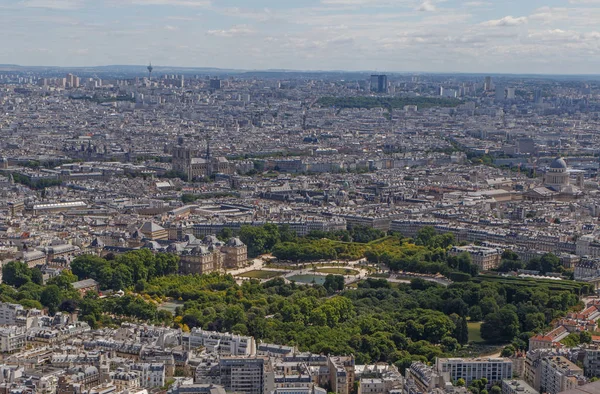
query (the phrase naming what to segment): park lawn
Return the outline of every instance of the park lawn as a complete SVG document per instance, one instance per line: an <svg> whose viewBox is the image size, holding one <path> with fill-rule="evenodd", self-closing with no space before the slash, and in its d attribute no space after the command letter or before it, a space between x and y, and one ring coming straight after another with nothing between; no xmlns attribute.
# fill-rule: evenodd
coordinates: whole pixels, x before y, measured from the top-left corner
<svg viewBox="0 0 600 394"><path fill-rule="evenodd" d="M314 272L322 273L340 275L357 275L359 272L355 270L342 268L328 267L330 268L317 268Z"/></svg>
<svg viewBox="0 0 600 394"><path fill-rule="evenodd" d="M262 279L269 279L283 274L284 273L280 271L258 270L252 270L254 271L250 271L237 275L237 276L245 278Z"/></svg>
<svg viewBox="0 0 600 394"><path fill-rule="evenodd" d="M483 343L484 342L482 338L481 337L480 332L481 322L468 322L468 334L469 342L479 343Z"/></svg>

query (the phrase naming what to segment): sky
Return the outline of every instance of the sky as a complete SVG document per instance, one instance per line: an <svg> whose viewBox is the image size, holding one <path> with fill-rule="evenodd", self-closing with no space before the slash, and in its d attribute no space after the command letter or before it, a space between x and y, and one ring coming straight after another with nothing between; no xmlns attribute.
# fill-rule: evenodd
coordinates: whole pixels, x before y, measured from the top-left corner
<svg viewBox="0 0 600 394"><path fill-rule="evenodd" d="M0 33L2 37L0 64L41 65L51 66L144 65L150 62L158 66L211 67L256 70L272 69L401 72L527 73L546 74L600 74L600 0L181 0L0 0Z"/></svg>

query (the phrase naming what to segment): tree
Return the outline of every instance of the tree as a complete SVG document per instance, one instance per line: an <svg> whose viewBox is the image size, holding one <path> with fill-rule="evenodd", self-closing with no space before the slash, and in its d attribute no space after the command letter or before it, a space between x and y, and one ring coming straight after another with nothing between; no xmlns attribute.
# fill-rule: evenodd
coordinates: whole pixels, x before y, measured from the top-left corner
<svg viewBox="0 0 600 394"><path fill-rule="evenodd" d="M570 348L578 346L580 343L580 337L581 336L574 332L568 335L568 336L561 340L561 342L565 347Z"/></svg>
<svg viewBox="0 0 600 394"><path fill-rule="evenodd" d="M25 263L13 261L14 262L10 262L3 266L2 271L2 279L3 283L19 288L26 283L31 281L31 271Z"/></svg>
<svg viewBox="0 0 600 394"><path fill-rule="evenodd" d="M52 278L47 282L48 285L53 284L57 285L61 290L69 290L73 289L71 283L77 281L77 277L67 270L63 270L59 275Z"/></svg>
<svg viewBox="0 0 600 394"><path fill-rule="evenodd" d="M283 242L296 242L298 237L295 231L291 229L289 225L287 224L286 224L279 227L280 241Z"/></svg>
<svg viewBox="0 0 600 394"><path fill-rule="evenodd" d="M248 257L256 257L267 252L267 235L265 231L262 227L254 226L242 226L239 233L240 239L243 243L247 245L248 253Z"/></svg>
<svg viewBox="0 0 600 394"><path fill-rule="evenodd" d="M75 312L77 308L77 303L76 301L71 299L66 299L68 300L65 300L60 304L58 308L59 310L64 312L71 313Z"/></svg>
<svg viewBox="0 0 600 394"><path fill-rule="evenodd" d="M554 272L556 272L561 265L560 260L557 256L551 253L546 253L541 257L540 262L541 267L540 271L543 273Z"/></svg>
<svg viewBox="0 0 600 394"><path fill-rule="evenodd" d="M591 343L592 341L592 335L590 332L586 331L582 331L581 333L580 331L580 342L583 343Z"/></svg>
<svg viewBox="0 0 600 394"><path fill-rule="evenodd" d="M463 345L469 342L469 338L468 325L467 321L466 316L463 315L459 323L461 328L457 339L460 344Z"/></svg>
<svg viewBox="0 0 600 394"><path fill-rule="evenodd" d="M523 268L524 266L522 262L518 260L502 260L501 263L496 271L503 272L518 271L518 270Z"/></svg>
<svg viewBox="0 0 600 394"><path fill-rule="evenodd" d="M500 342L510 342L519 332L519 320L517 314L512 308L504 307L496 313L491 313L486 316L485 319L480 328L481 336L486 341L495 343Z"/></svg>
<svg viewBox="0 0 600 394"><path fill-rule="evenodd" d="M523 323L523 327L524 331L536 332L545 327L546 323L546 317L544 313L539 312L537 313L530 313L526 315Z"/></svg>
<svg viewBox="0 0 600 394"><path fill-rule="evenodd" d="M483 316L487 316L488 314L497 312L499 310L499 306L494 298L487 296L489 297L485 297L480 301L479 305L481 309Z"/></svg>
<svg viewBox="0 0 600 394"><path fill-rule="evenodd" d="M58 308L62 301L62 298L60 288L56 285L48 285L43 291L41 297L41 301L44 306L48 307L48 310L51 315L55 314Z"/></svg>
<svg viewBox="0 0 600 394"><path fill-rule="evenodd" d="M477 322L482 320L483 318L483 314L480 306L478 305L473 305L469 310L469 316L471 321L473 322Z"/></svg>
<svg viewBox="0 0 600 394"><path fill-rule="evenodd" d="M460 346L458 342L455 338L451 337L444 337L441 342L442 347L443 347L445 352L453 352L458 349L460 348Z"/></svg>
<svg viewBox="0 0 600 394"><path fill-rule="evenodd" d="M233 232L231 228L226 227L219 231L216 235L218 239L224 242L226 242L231 238L234 236Z"/></svg>
<svg viewBox="0 0 600 394"><path fill-rule="evenodd" d="M501 394L502 392L501 388L499 386L495 385L493 386L492 386L490 390L490 394Z"/></svg>
<svg viewBox="0 0 600 394"><path fill-rule="evenodd" d="M464 379L463 378L459 378L456 382L456 386L459 387L464 387L466 383Z"/></svg>
<svg viewBox="0 0 600 394"><path fill-rule="evenodd" d="M520 260L518 254L513 251L509 249L505 249L502 255L502 260L506 260L515 261Z"/></svg>
<svg viewBox="0 0 600 394"><path fill-rule="evenodd" d="M350 229L350 236L352 241L360 243L367 243L384 237L386 232L371 227L363 226L357 225L359 226L352 226Z"/></svg>
<svg viewBox="0 0 600 394"><path fill-rule="evenodd" d="M181 199L184 204L190 204L194 202L198 199L198 196L191 194L182 194Z"/></svg>
<svg viewBox="0 0 600 394"><path fill-rule="evenodd" d="M43 285L43 275L40 269L36 268L34 268L30 270L30 278L32 282L39 285Z"/></svg>
<svg viewBox="0 0 600 394"><path fill-rule="evenodd" d="M415 238L415 243L418 245L429 245L434 237L437 235L435 228L431 226L425 226L418 230L417 234Z"/></svg>
<svg viewBox="0 0 600 394"><path fill-rule="evenodd" d="M505 347L504 347L501 353L501 356L504 357L512 357L515 353L516 350L515 349L513 345L509 345Z"/></svg>
<svg viewBox="0 0 600 394"><path fill-rule="evenodd" d="M542 270L541 259L538 257L534 257L527 263L526 268L527 270L540 271Z"/></svg>
<svg viewBox="0 0 600 394"><path fill-rule="evenodd" d="M323 285L327 290L330 294L344 289L345 282L344 281L344 277L340 275L334 275L330 274L326 276L325 281Z"/></svg>

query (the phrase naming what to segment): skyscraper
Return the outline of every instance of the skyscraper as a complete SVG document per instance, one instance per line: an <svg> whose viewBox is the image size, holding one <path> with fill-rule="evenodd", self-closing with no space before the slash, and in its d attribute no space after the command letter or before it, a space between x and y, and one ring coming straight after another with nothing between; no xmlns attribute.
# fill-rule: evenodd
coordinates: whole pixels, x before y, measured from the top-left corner
<svg viewBox="0 0 600 394"><path fill-rule="evenodd" d="M388 86L387 75L371 75L371 90L372 92L383 93L387 93L388 89Z"/></svg>
<svg viewBox="0 0 600 394"><path fill-rule="evenodd" d="M495 89L495 97L496 101L503 101L505 98L505 87L501 85L497 85Z"/></svg>
<svg viewBox="0 0 600 394"><path fill-rule="evenodd" d="M212 89L216 90L221 89L222 85L221 80L216 78L210 80L209 85L210 89Z"/></svg>
<svg viewBox="0 0 600 394"><path fill-rule="evenodd" d="M506 90L506 99L510 100L514 100L516 96L516 89L513 87L508 87Z"/></svg>
<svg viewBox="0 0 600 394"><path fill-rule="evenodd" d="M492 80L491 76L486 76L485 78L484 87L484 91L491 91L492 89Z"/></svg>

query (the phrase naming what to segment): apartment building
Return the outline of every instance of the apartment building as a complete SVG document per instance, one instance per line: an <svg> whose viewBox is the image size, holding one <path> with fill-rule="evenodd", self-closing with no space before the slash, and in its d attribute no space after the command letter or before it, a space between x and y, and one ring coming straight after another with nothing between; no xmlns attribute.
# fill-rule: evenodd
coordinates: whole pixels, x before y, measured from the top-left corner
<svg viewBox="0 0 600 394"><path fill-rule="evenodd" d="M26 327L9 326L11 327L0 327L0 352L5 353L11 353L16 351L24 347L26 343Z"/></svg>
<svg viewBox="0 0 600 394"><path fill-rule="evenodd" d="M205 347L208 351L217 353L221 355L238 356L251 356L256 354L256 344L254 338L249 336L244 336L227 333L222 333L209 331L205 331L200 328L193 328L190 333L184 334L183 339L184 346L190 349L201 347Z"/></svg>
<svg viewBox="0 0 600 394"><path fill-rule="evenodd" d="M507 358L438 358L436 361L436 368L438 373L449 373L451 381L455 381L461 378L465 380L467 386L474 380L485 378L491 383L511 378L513 373L513 365L511 360Z"/></svg>
<svg viewBox="0 0 600 394"><path fill-rule="evenodd" d="M227 392L232 392L248 394L267 394L274 390L274 373L270 359L261 357L252 358L238 357L224 357L219 360L219 367L221 379L221 384Z"/></svg>
<svg viewBox="0 0 600 394"><path fill-rule="evenodd" d="M539 394L539 392L522 380L507 379L502 381L501 390L502 388L502 394Z"/></svg>
<svg viewBox="0 0 600 394"><path fill-rule="evenodd" d="M277 388L269 394L327 394L327 390L313 385L312 387L299 387L281 388Z"/></svg>
<svg viewBox="0 0 600 394"><path fill-rule="evenodd" d="M130 367L131 371L136 372L140 377L140 385L143 387L161 387L165 385L165 364L161 363L140 363L136 364L132 364Z"/></svg>
<svg viewBox="0 0 600 394"><path fill-rule="evenodd" d="M355 376L354 365L354 357L333 356L328 359L329 375L329 383L332 391L339 394L350 394L350 393L354 386Z"/></svg>
<svg viewBox="0 0 600 394"><path fill-rule="evenodd" d="M583 370L563 356L556 356L554 357L550 357L542 358L540 372L540 384L539 391L551 394L557 394L564 391L572 389L578 386L578 382L583 375Z"/></svg>
<svg viewBox="0 0 600 394"><path fill-rule="evenodd" d="M428 392L434 389L444 388L446 384L446 381L449 381L449 375L446 373L440 375L436 369L421 362L414 362L405 370L404 391L408 394L413 394L421 392ZM444 375L448 377L446 380Z"/></svg>
<svg viewBox="0 0 600 394"><path fill-rule="evenodd" d="M0 325L12 325L16 324L18 316L21 316L26 312L22 305L18 304L15 304L0 302Z"/></svg>
<svg viewBox="0 0 600 394"><path fill-rule="evenodd" d="M377 378L366 378L360 380L358 394L386 394L386 388L383 379Z"/></svg>
<svg viewBox="0 0 600 394"><path fill-rule="evenodd" d="M559 326L545 334L538 334L534 336L529 339L529 350L546 349L551 349L558 346L559 342L567 336L569 335L569 331L563 326Z"/></svg>
<svg viewBox="0 0 600 394"><path fill-rule="evenodd" d="M493 248L471 245L465 246L455 246L449 251L450 255L456 256L462 253L468 253L471 257L473 264L477 265L479 269L485 271L497 268L501 261L503 250L499 248Z"/></svg>

